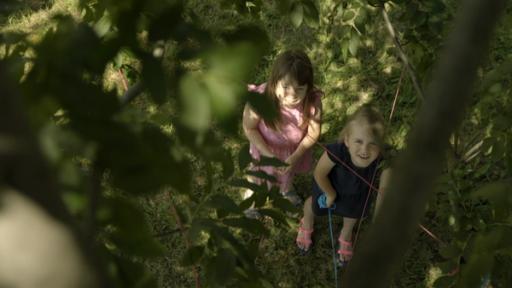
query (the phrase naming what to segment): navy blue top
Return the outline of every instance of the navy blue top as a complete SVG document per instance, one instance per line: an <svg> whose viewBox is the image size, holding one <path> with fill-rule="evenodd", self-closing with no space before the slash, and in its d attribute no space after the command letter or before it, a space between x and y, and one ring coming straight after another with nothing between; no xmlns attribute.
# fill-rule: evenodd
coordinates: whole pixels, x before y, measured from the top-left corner
<svg viewBox="0 0 512 288"><path fill-rule="evenodd" d="M369 192L371 193L369 185L359 178L336 158L338 158L358 174L364 178L368 183L372 183L372 177L375 176L372 186L378 187L378 183L380 171L377 171L381 157L380 156L367 167L363 168L357 167L352 163L348 149L344 143L334 143L326 146L329 153L326 152L329 158L335 165L331 170L328 175L330 181L337 194L335 201L336 207L333 214L351 218L361 218L368 214L369 202L363 214L364 207ZM322 209L318 207L317 198L323 193L314 179L313 188L313 210L316 215L325 215L328 209ZM370 202L374 196L367 200ZM372 196L377 194L372 192Z"/></svg>

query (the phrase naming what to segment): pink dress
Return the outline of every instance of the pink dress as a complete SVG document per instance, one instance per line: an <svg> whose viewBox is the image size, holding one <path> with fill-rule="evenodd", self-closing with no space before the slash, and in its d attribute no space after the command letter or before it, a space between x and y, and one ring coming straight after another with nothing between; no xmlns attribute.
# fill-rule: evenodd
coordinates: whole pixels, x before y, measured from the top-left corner
<svg viewBox="0 0 512 288"><path fill-rule="evenodd" d="M265 121L260 121L258 125L258 129L263 139L272 153L279 159L284 162L297 148L300 142L306 137L308 130L308 125L302 125L304 114L300 105L292 108L281 107L280 111L282 119L278 132L266 126ZM292 170L284 174L278 174L276 167L268 166L260 166L252 168L255 170L260 170L272 175L278 180L278 184L282 193L290 191L293 178L296 173L306 173L311 170L313 162L312 152L309 150L304 153L302 157ZM310 93L314 93L314 104L311 108L310 115L314 115L321 103L321 97L324 93L315 89ZM265 92L266 83L259 85L248 85L248 91L255 92L262 94ZM250 147L250 154L255 160L259 160L260 156L260 151L251 142ZM257 183L260 184L261 180L257 178Z"/></svg>

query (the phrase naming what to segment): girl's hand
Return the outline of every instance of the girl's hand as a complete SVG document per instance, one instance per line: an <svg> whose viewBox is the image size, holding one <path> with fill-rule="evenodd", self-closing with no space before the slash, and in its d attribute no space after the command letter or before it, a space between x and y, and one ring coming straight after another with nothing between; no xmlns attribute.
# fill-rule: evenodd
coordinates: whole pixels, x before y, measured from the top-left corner
<svg viewBox="0 0 512 288"><path fill-rule="evenodd" d="M335 200L335 195L334 197L331 195L327 193L326 194L326 205L328 208L332 206Z"/></svg>
<svg viewBox="0 0 512 288"><path fill-rule="evenodd" d="M293 156L288 157L284 162L289 165L281 168L280 171L281 174L285 174L290 172L298 162L298 159L292 155Z"/></svg>

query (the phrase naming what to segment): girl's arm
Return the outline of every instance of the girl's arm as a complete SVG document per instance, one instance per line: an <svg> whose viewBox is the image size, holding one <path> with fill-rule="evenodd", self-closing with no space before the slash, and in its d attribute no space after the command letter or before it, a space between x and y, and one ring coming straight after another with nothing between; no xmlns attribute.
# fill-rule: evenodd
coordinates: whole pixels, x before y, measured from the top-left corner
<svg viewBox="0 0 512 288"><path fill-rule="evenodd" d="M250 108L249 104L246 104L244 109L243 116L243 129L246 136L251 143L256 146L261 155L268 157L275 157L268 147L261 135L258 129L258 125L261 120L260 116L256 113Z"/></svg>
<svg viewBox="0 0 512 288"><path fill-rule="evenodd" d="M315 114L310 119L308 125L308 130L307 134L299 144L295 151L291 154L285 162L289 164L288 169L291 169L300 159L304 153L314 145L317 141L320 135L321 129L321 125L322 105L320 100L315 110Z"/></svg>
<svg viewBox="0 0 512 288"><path fill-rule="evenodd" d="M382 171L380 178L379 191L377 195L375 210L374 216L378 215L378 213L380 209L383 197L384 197L389 185L389 182L391 174L391 168L387 168Z"/></svg>
<svg viewBox="0 0 512 288"><path fill-rule="evenodd" d="M336 197L336 192L329 179L328 176L329 173L335 165L335 163L331 161L326 152L324 152L318 162L314 171L314 178L316 182L322 191L326 193L327 199L327 207L330 207L334 201Z"/></svg>

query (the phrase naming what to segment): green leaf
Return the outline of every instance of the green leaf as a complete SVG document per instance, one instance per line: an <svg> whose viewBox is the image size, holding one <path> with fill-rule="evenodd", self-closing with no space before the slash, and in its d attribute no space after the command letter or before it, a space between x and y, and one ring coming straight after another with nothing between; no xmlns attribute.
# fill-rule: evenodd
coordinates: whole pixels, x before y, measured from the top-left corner
<svg viewBox="0 0 512 288"><path fill-rule="evenodd" d="M294 213L298 212L298 208L293 205L289 200L280 196L281 197L276 197L272 202L273 207L280 209L282 211L290 212Z"/></svg>
<svg viewBox="0 0 512 288"><path fill-rule="evenodd" d="M132 202L126 199L118 198L112 198L107 201L113 214L107 223L117 228L109 235L110 240L124 253L135 256L146 257L155 257L163 255L165 248L157 240L153 238L150 227L145 221L145 217L140 209Z"/></svg>
<svg viewBox="0 0 512 288"><path fill-rule="evenodd" d="M209 128L211 121L210 95L205 85L197 74L188 74L181 78L180 85L183 107L182 122L187 127L197 131L204 131Z"/></svg>
<svg viewBox="0 0 512 288"><path fill-rule="evenodd" d="M342 18L344 22L352 20L355 16L355 12L352 10L345 10L343 14L343 18Z"/></svg>
<svg viewBox="0 0 512 288"><path fill-rule="evenodd" d="M220 249L215 257L209 259L205 266L206 277L209 283L214 283L220 285L227 283L234 271L236 264L236 258L232 251L227 249Z"/></svg>
<svg viewBox="0 0 512 288"><path fill-rule="evenodd" d="M453 286L456 282L456 277L454 276L442 276L435 280L433 287L436 288L444 288L453 287Z"/></svg>
<svg viewBox="0 0 512 288"><path fill-rule="evenodd" d="M453 244L451 245L447 245L443 246L439 249L439 253L446 259L451 259L460 256L460 255L462 252L462 251L457 245Z"/></svg>
<svg viewBox="0 0 512 288"><path fill-rule="evenodd" d="M510 192L510 187L512 187L512 180L506 180L504 181L499 181L488 184L472 192L471 195L472 198L476 198L480 197L486 199L490 201L495 212L495 217L499 219L506 218L510 213L510 205L512 205L512 195Z"/></svg>
<svg viewBox="0 0 512 288"><path fill-rule="evenodd" d="M174 36L181 27L180 26L183 21L181 15L183 11L182 1L176 1L175 4L167 8L156 17L156 18L151 20L148 31L148 38L150 41L165 40L174 35Z"/></svg>
<svg viewBox="0 0 512 288"><path fill-rule="evenodd" d="M142 62L142 80L144 84L149 90L151 98L158 104L162 104L165 100L167 91L165 84L166 82L165 75L166 75L161 63L159 60L148 54L144 54L141 58Z"/></svg>
<svg viewBox="0 0 512 288"><path fill-rule="evenodd" d="M280 224L282 224L286 226L288 226L288 222L286 220L285 216L281 213L275 210L271 209L259 209L258 211L263 215L270 217L275 221Z"/></svg>
<svg viewBox="0 0 512 288"><path fill-rule="evenodd" d="M302 23L304 16L304 9L302 3L298 2L294 2L296 3L293 3L292 8L289 15L292 23L296 28L300 26Z"/></svg>
<svg viewBox="0 0 512 288"><path fill-rule="evenodd" d="M216 194L211 197L211 198L207 203L206 205L215 209L222 209L230 213L237 214L241 213L241 209L239 207L232 199L225 195L220 194Z"/></svg>
<svg viewBox="0 0 512 288"><path fill-rule="evenodd" d="M189 266L196 265L200 260L203 255L205 250L204 246L192 246L186 251L181 261L182 266Z"/></svg>
<svg viewBox="0 0 512 288"><path fill-rule="evenodd" d="M250 154L250 146L249 144L245 144L240 150L238 156L238 162L240 170L244 170L251 162L252 161L252 157Z"/></svg>
<svg viewBox="0 0 512 288"><path fill-rule="evenodd" d="M457 258L458 259L454 260L453 259L443 262L437 264L438 267L440 268L442 272L446 274L451 273L456 269L458 268L458 265L459 259Z"/></svg>
<svg viewBox="0 0 512 288"><path fill-rule="evenodd" d="M277 6L278 11L282 14L287 14L291 8L293 1L289 0L283 0L279 1L276 1L272 2Z"/></svg>
<svg viewBox="0 0 512 288"><path fill-rule="evenodd" d="M112 262L109 265L109 273L113 270L118 274L117 279L113 279L118 281L117 285L113 285L116 287L153 288L158 287L157 282L154 275L147 270L146 266L141 263L135 262L135 259L129 259L126 257L121 257L117 255L111 255ZM113 267L118 269L112 269ZM129 282L129 286L127 285Z"/></svg>
<svg viewBox="0 0 512 288"><path fill-rule="evenodd" d="M223 223L226 225L233 227L240 228L256 235L261 235L268 236L269 232L268 231L261 222L255 219L251 219L244 217L241 217L237 218L229 218L223 219Z"/></svg>
<svg viewBox="0 0 512 288"><path fill-rule="evenodd" d="M263 171L252 171L250 170L245 173L248 175L253 176L261 179L270 181L271 182L277 182L277 179L272 175L270 175Z"/></svg>
<svg viewBox="0 0 512 288"><path fill-rule="evenodd" d="M265 184L259 185L255 183L249 182L248 180L244 179L236 179L230 182L231 185L236 187L240 187L247 188L253 191L263 193L267 192L266 186Z"/></svg>
<svg viewBox="0 0 512 288"><path fill-rule="evenodd" d="M360 45L360 39L358 35L356 34L354 34L350 39L348 48L352 56L356 56L358 49Z"/></svg>
<svg viewBox="0 0 512 288"><path fill-rule="evenodd" d="M258 163L259 166L266 166L281 167L288 166L288 164L284 162L279 159L272 157L267 157L262 155L260 158L260 160Z"/></svg>
<svg viewBox="0 0 512 288"><path fill-rule="evenodd" d="M304 19L309 26L313 27L317 27L319 24L320 19L319 14L319 12L313 1L308 0L304 0L303 2L302 0L304 12Z"/></svg>
<svg viewBox="0 0 512 288"><path fill-rule="evenodd" d="M268 97L264 94L261 94L252 92L248 92L244 95L246 100L250 106L263 120L268 121L272 121L278 117L278 103L274 102Z"/></svg>

